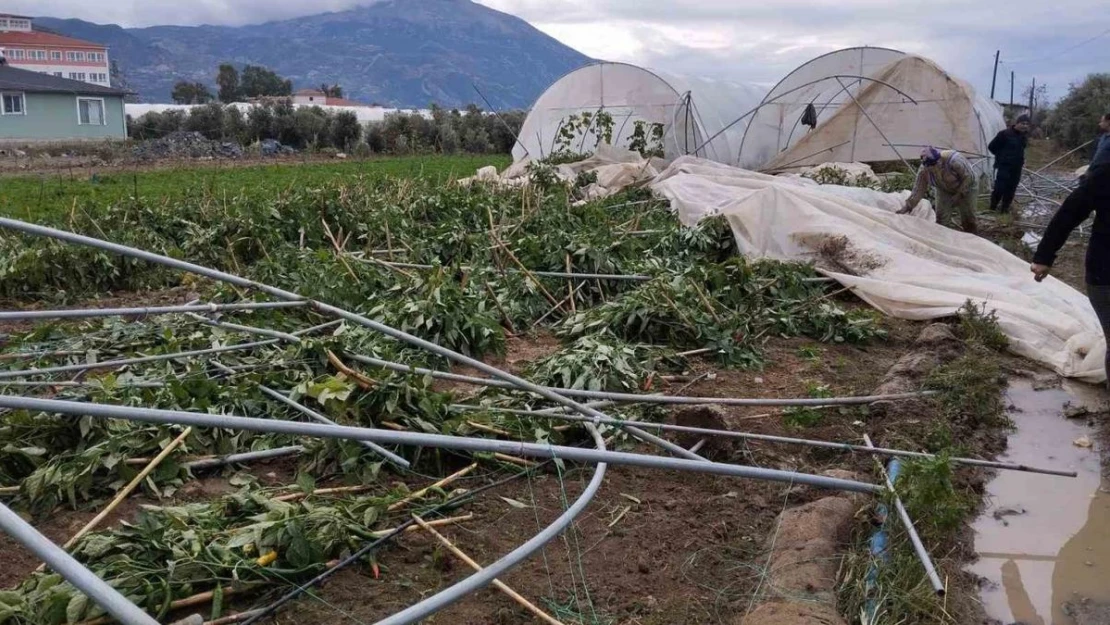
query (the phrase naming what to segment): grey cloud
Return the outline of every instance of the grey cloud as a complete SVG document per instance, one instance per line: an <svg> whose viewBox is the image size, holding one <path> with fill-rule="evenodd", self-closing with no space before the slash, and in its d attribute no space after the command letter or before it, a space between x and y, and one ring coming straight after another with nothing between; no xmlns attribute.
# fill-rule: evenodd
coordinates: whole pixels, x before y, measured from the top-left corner
<svg viewBox="0 0 1110 625"><path fill-rule="evenodd" d="M799 64L835 45L885 45L928 56L984 91L989 90L994 50L1001 49L1003 61L1013 60L1000 69L1000 92L1008 93L1009 70L1014 68L1022 85L1034 77L1050 86L1052 96L1062 96L1068 83L1110 65L1110 37L1065 54L1054 54L1106 28L1104 0L1055 0L1049 3L1026 0L945 0L892 2L888 0L767 0L763 1L709 0L477 0L481 3L541 25L559 25L563 32L577 25L616 25L632 34L641 45L634 58L621 59L678 72L771 83ZM133 26L206 23L234 25L289 18L326 11L341 10L382 0L128 0L92 3L87 0L7 0L5 10L36 15L45 14ZM662 29L677 27L725 34L737 43L724 49L708 49L661 35Z"/></svg>

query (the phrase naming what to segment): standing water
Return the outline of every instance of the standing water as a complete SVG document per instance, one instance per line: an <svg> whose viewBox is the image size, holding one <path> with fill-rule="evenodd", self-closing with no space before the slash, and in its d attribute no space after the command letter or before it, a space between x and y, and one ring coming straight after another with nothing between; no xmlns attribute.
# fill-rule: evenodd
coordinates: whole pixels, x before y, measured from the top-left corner
<svg viewBox="0 0 1110 625"><path fill-rule="evenodd" d="M980 558L969 570L986 579L981 595L987 616L1004 624L1039 625L1110 625L1110 480L1103 479L1096 431L1087 426L1087 419L1069 420L1064 417L1065 404L1079 405L1096 403L1102 394L1091 387L1069 384L1063 389L1035 391L1028 381L1015 381L1007 393L1016 430L1009 439L1005 461L1073 470L1080 474L1075 479L1002 470L987 486L987 509L975 523L975 548Z"/></svg>

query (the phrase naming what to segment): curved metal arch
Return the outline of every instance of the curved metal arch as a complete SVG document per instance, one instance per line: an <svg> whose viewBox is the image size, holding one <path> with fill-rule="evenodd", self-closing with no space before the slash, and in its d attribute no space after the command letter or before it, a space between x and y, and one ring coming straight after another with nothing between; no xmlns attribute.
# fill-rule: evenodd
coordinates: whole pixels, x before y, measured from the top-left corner
<svg viewBox="0 0 1110 625"><path fill-rule="evenodd" d="M856 47L843 48L816 56L797 67L777 82L768 93L760 104L760 108L765 104L774 103L774 99L769 100L776 90L802 69L822 59L839 54L859 50L877 50L896 53L905 56L909 56L909 53L901 50L879 46L854 46ZM739 155L742 156L748 130L746 129L744 135L741 140Z"/></svg>
<svg viewBox="0 0 1110 625"><path fill-rule="evenodd" d="M888 82L878 79L859 75L841 74L837 74L823 77L817 80L806 83L781 94L775 98L785 96L810 86L827 80L844 78L866 80L880 84L889 88L906 98L916 106L918 103L912 96ZM700 146L695 149L695 153L729 129L747 117L757 112L763 107L774 102L774 100L766 101L745 113L723 128ZM740 146L742 152L743 141Z"/></svg>

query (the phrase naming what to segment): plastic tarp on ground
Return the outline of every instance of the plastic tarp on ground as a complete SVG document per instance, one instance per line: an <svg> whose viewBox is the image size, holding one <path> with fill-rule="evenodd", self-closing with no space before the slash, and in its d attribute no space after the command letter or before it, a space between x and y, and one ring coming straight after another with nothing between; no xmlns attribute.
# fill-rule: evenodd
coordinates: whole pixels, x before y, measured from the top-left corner
<svg viewBox="0 0 1110 625"><path fill-rule="evenodd" d="M968 83L952 76L931 60L889 49L867 47L846 49L819 57L797 68L770 91L747 128L738 165L770 172L810 166L826 162L883 162L915 159L924 145L960 150L980 162L980 172L990 172L987 143L1006 126L1000 106L978 95ZM817 126L812 129L799 123L807 106L812 104L817 112Z"/></svg>
<svg viewBox="0 0 1110 625"><path fill-rule="evenodd" d="M589 65L570 72L550 86L536 101L523 124L513 155L515 161L544 159L557 150L559 133L569 116L607 112L613 119L612 145L628 147L638 121L662 125L664 156L670 160L689 153L722 163L736 164L747 120L726 129L737 118L758 106L768 89L759 85L682 76L643 68L628 64L603 62ZM576 138L569 151L578 153L589 152L599 141L592 125L589 130Z"/></svg>
<svg viewBox="0 0 1110 625"><path fill-rule="evenodd" d="M646 180L655 193L669 200L683 225L693 225L708 217L722 216L728 220L742 254L750 257L814 263L822 273L851 288L856 295L885 314L903 319L924 320L952 316L969 300L995 311L1013 352L1040 363L1061 375L1096 383L1106 379L1103 363L1106 347L1100 325L1086 296L1052 276L1036 284L1027 263L986 239L937 225L931 205L924 201L911 215L897 215L909 191L890 194L868 189L823 185L797 175L770 176L686 155L660 169L660 162L644 162L637 154L606 148L584 162L564 166L560 175L570 180L580 170L604 172L598 182L609 181L611 193L635 180ZM521 184L526 172L516 164L497 177L487 172L478 178Z"/></svg>

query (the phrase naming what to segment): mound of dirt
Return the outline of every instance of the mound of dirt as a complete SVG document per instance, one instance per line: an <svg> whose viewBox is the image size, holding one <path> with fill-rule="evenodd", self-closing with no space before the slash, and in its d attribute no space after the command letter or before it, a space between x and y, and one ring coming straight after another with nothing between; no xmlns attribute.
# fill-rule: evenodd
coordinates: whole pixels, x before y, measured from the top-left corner
<svg viewBox="0 0 1110 625"><path fill-rule="evenodd" d="M145 142L135 147L132 151L132 156L137 159L144 160L154 160L170 158L239 158L243 156L243 147L237 142L221 142L208 139L198 132L177 131L159 139Z"/></svg>

